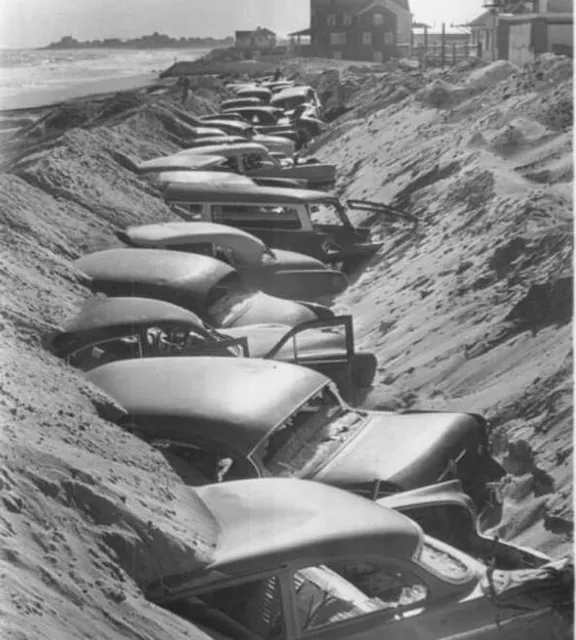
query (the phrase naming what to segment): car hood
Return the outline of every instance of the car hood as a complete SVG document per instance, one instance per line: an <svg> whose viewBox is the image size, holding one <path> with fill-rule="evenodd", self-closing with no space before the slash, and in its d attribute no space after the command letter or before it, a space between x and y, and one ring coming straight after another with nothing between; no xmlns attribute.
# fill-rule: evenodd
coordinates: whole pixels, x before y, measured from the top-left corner
<svg viewBox="0 0 576 640"><path fill-rule="evenodd" d="M248 341L250 357L264 357L290 330L292 326L285 324L259 324L228 329L224 332L232 338L240 338L245 337ZM316 357L326 353L345 352L345 340L342 334L331 328L325 329L310 329L298 335L297 341L299 358ZM276 354L275 359L290 361L295 357L292 342L290 339L285 346Z"/></svg>
<svg viewBox="0 0 576 640"><path fill-rule="evenodd" d="M323 270L327 267L319 260L307 255L287 250L277 249L272 249L276 261L275 266L290 270L298 269L315 270Z"/></svg>
<svg viewBox="0 0 576 640"><path fill-rule="evenodd" d="M402 489L407 490L434 483L445 469L449 459L457 457L467 445L476 446L480 439L478 434L483 431L483 426L471 415L456 413L419 413L389 414L369 411L366 424L348 444L316 471L314 479L339 486L358 487L372 483L377 480L392 483Z"/></svg>
<svg viewBox="0 0 576 640"><path fill-rule="evenodd" d="M318 319L317 313L304 303L279 298L259 292L251 297L249 304L243 305L242 309L223 324L222 329L265 323L281 323L292 327L300 324Z"/></svg>

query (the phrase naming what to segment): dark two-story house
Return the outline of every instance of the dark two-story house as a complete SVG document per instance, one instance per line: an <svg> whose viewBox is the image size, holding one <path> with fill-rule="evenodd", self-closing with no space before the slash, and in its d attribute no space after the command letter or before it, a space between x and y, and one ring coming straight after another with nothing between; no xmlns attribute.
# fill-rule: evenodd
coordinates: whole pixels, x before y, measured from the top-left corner
<svg viewBox="0 0 576 640"><path fill-rule="evenodd" d="M355 60L386 61L397 54L397 45L410 42L412 19L408 0L311 0L311 23L310 34L312 56L339 58Z"/></svg>

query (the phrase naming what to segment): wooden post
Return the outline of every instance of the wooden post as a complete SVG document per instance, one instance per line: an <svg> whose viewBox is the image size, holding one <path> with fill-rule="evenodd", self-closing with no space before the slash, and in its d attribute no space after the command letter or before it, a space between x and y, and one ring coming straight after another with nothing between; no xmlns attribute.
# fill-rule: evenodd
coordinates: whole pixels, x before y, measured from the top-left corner
<svg viewBox="0 0 576 640"><path fill-rule="evenodd" d="M469 45L467 41L464 45L464 51L465 59L468 59L469 57Z"/></svg>
<svg viewBox="0 0 576 640"><path fill-rule="evenodd" d="M428 39L428 29L426 25L424 28L424 41L423 62L423 69L426 70L427 66L427 61Z"/></svg>
<svg viewBox="0 0 576 640"><path fill-rule="evenodd" d="M452 64L455 66L457 64L457 60L456 43L453 43L452 46Z"/></svg>
<svg viewBox="0 0 576 640"><path fill-rule="evenodd" d="M446 25L443 21L441 31L441 65L442 69L445 65L446 61Z"/></svg>

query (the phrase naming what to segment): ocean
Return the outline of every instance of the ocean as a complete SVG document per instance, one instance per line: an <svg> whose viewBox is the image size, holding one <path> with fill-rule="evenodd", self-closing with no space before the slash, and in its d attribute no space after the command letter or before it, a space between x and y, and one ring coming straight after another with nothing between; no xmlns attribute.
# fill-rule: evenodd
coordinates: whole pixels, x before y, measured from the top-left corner
<svg viewBox="0 0 576 640"><path fill-rule="evenodd" d="M62 100L115 90L126 90L142 86L157 79L159 73L167 68L176 60L193 60L206 54L209 49L122 50L115 49L41 50L37 48L16 50L0 50L0 110L38 107L58 102Z"/></svg>

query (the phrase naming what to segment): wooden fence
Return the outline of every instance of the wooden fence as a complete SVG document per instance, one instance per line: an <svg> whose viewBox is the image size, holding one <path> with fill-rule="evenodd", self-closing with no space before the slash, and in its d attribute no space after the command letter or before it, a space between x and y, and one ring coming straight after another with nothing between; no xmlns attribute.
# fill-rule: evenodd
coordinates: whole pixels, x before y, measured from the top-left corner
<svg viewBox="0 0 576 640"><path fill-rule="evenodd" d="M415 59L420 61L423 67L430 66L440 66L455 65L459 62L474 57L482 58L482 53L481 44L458 43L444 42L437 42L429 44L419 43L414 45L408 44L397 44L399 57Z"/></svg>

